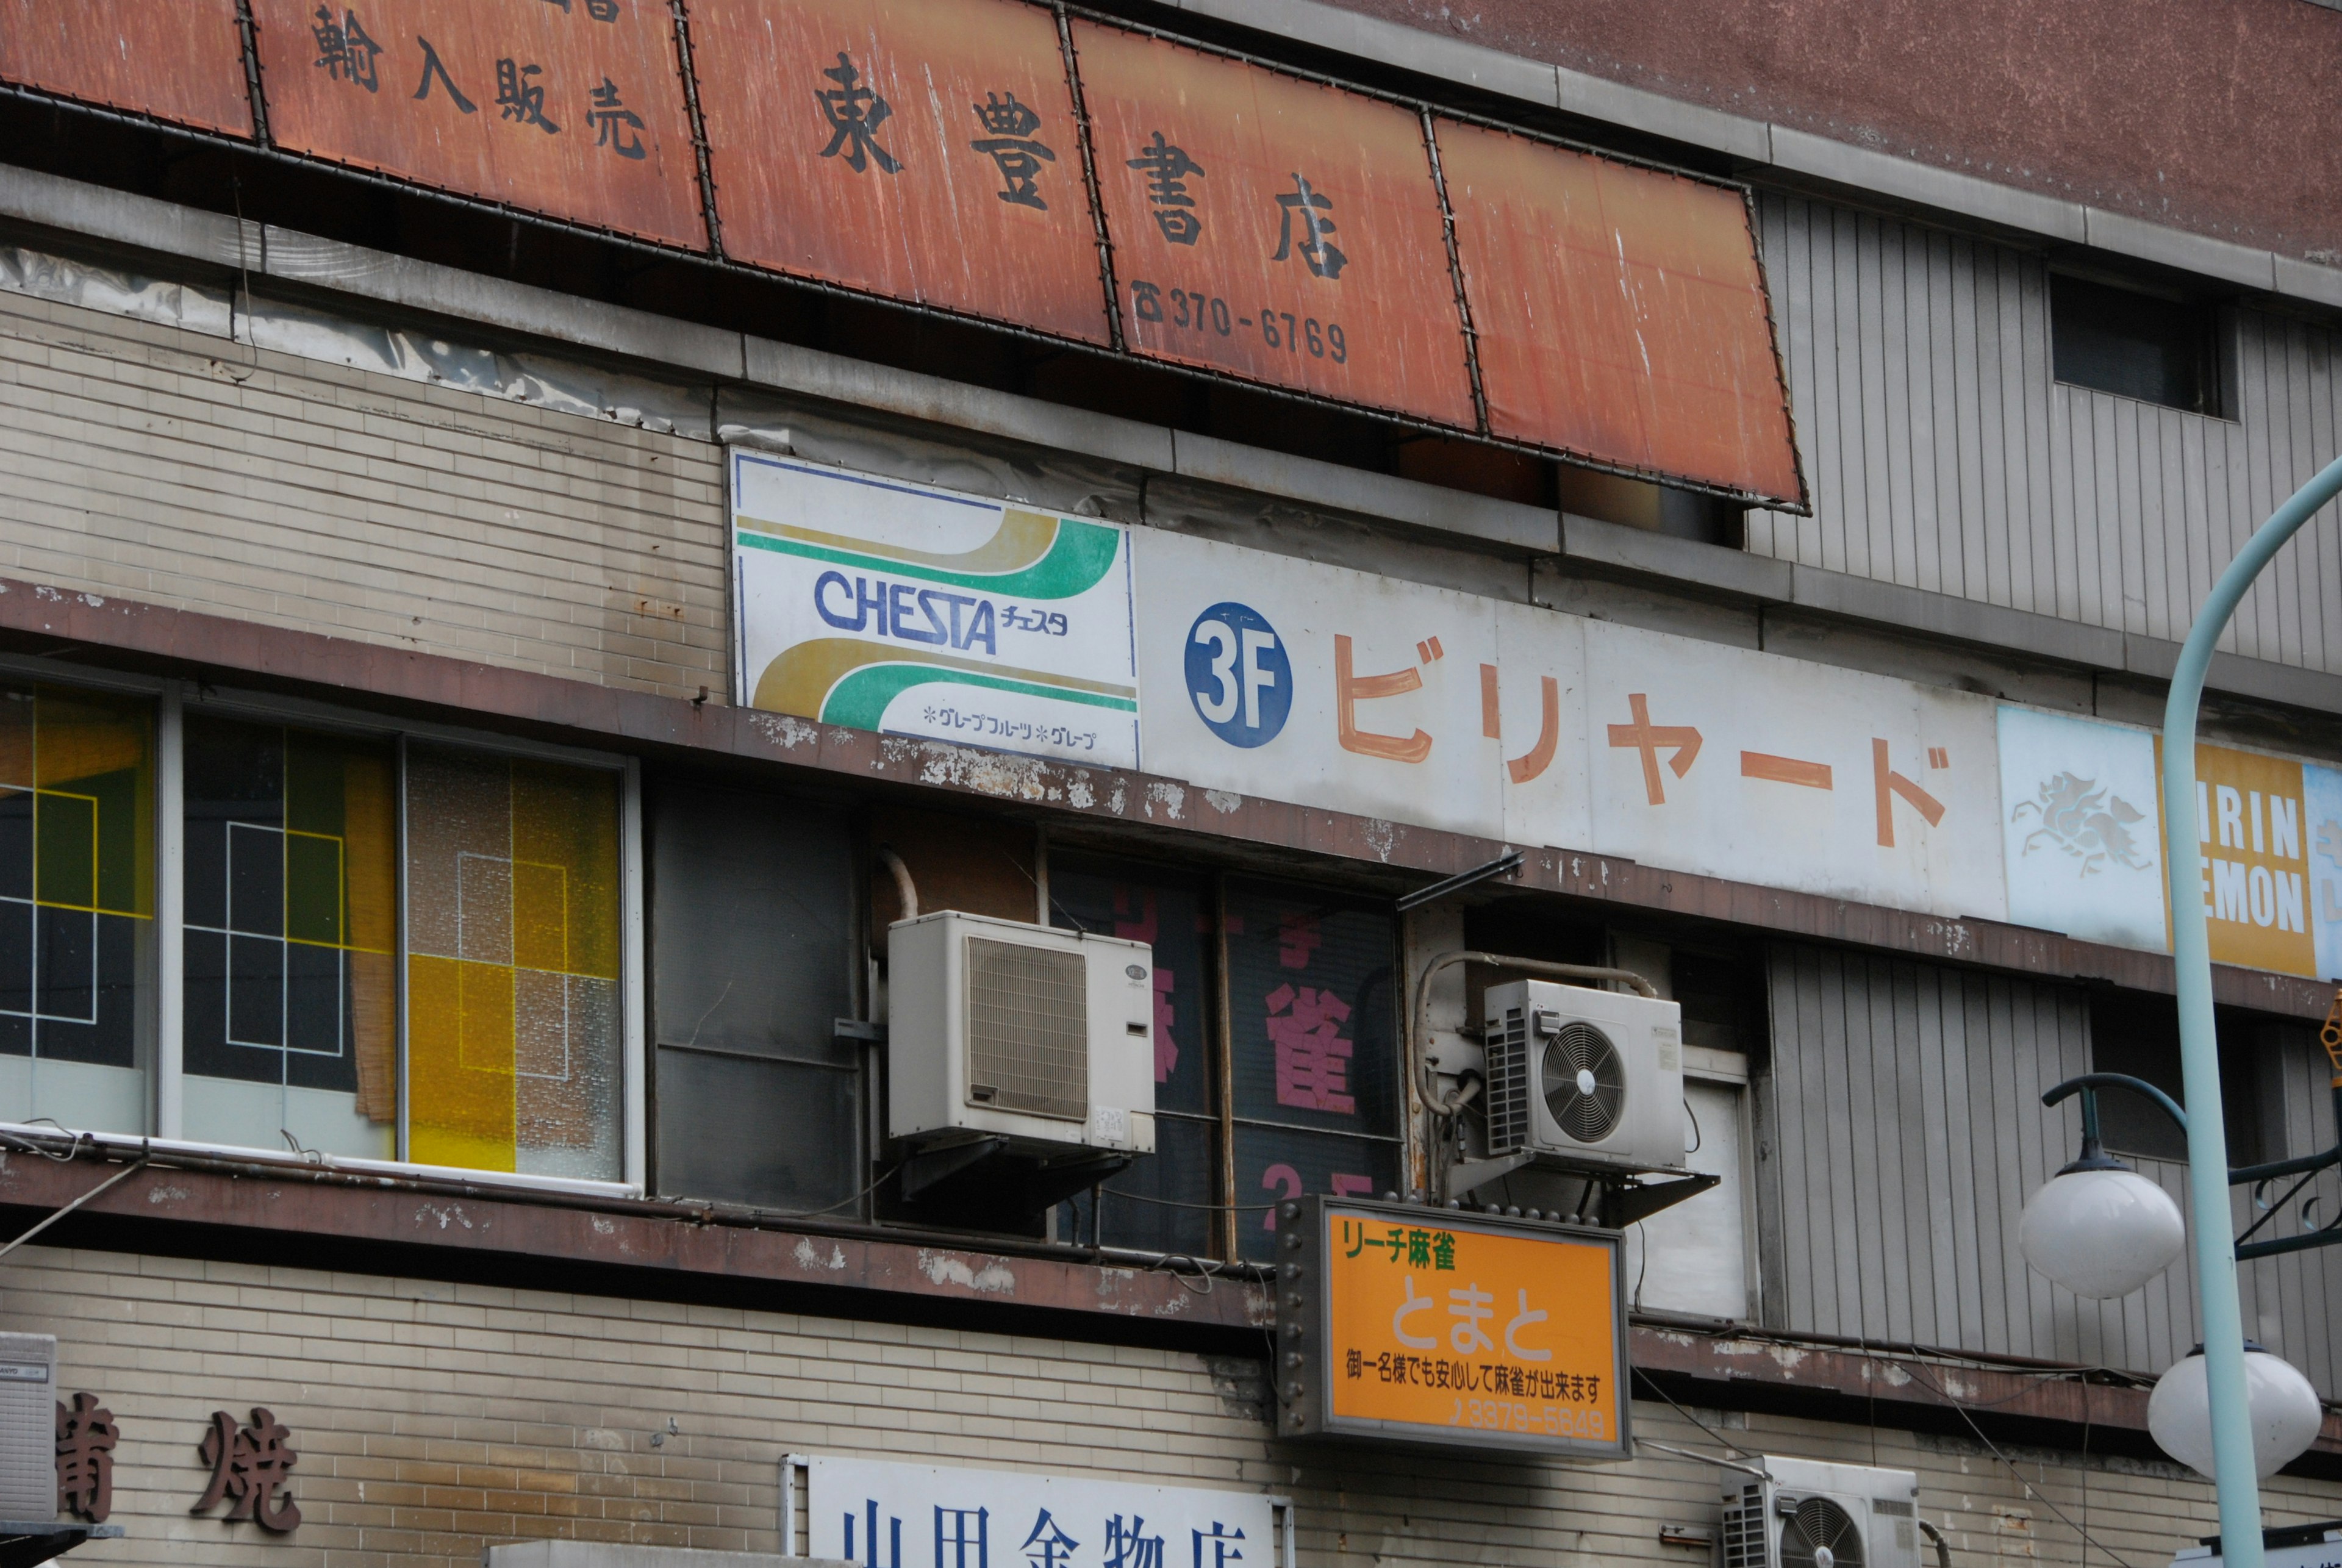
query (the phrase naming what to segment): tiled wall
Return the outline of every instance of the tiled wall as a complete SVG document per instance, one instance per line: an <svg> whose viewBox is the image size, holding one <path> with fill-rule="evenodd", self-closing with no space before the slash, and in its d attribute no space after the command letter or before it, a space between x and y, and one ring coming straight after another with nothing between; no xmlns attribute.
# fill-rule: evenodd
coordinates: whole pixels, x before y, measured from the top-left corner
<svg viewBox="0 0 2342 1568"><path fill-rule="evenodd" d="M0 574L639 690L723 700L727 693L727 603L721 449L710 444L261 349L205 334L6 292L0 298Z"/></svg>
<svg viewBox="0 0 2342 1568"><path fill-rule="evenodd" d="M1703 1555L1657 1540L1664 1523L1716 1524L1717 1471L1655 1452L1616 1467L1271 1445L1261 1420L1259 1362L977 1333L306 1271L29 1247L0 1271L0 1328L59 1335L62 1393L100 1393L122 1429L115 1514L125 1539L83 1548L75 1563L473 1568L485 1543L551 1536L775 1552L782 1455L839 1453L1275 1492L1295 1499L1305 1568L1413 1563L1466 1565L1645 1563L1701 1568ZM2003 1557L2078 1563L2079 1540L1979 1444L1862 1427L1705 1413L1702 1419L1746 1450L1917 1469L1924 1514L1948 1533L1957 1563ZM2127 1562L2151 1565L2212 1524L2210 1488L2170 1466L2021 1451L2012 1455L2038 1491ZM287 1537L188 1513L209 1477L196 1447L211 1412L265 1405L293 1430L302 1525ZM2342 1514L2342 1486L2277 1479L2267 1485L2273 1523ZM1662 1404L1643 1403L1634 1413L1641 1436L1712 1453L1712 1439Z"/></svg>

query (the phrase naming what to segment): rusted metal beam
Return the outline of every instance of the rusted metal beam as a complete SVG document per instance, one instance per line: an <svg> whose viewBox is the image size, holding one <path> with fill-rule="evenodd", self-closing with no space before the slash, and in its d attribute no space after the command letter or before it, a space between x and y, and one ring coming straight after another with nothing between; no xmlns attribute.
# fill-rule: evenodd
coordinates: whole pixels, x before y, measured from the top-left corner
<svg viewBox="0 0 2342 1568"><path fill-rule="evenodd" d="M60 1244L439 1278L468 1278L619 1297L705 1300L823 1315L941 1322L1002 1333L1043 1333L1071 1340L1120 1339L1261 1354L1275 1316L1265 1284L1245 1277L1202 1278L1089 1258L1073 1248L1057 1257L889 1234L876 1227L795 1228L745 1224L686 1204L465 1190L459 1183L209 1161L173 1165L162 1153L55 1228ZM1724 1329L1709 1333L1639 1322L1631 1328L1630 1353L1645 1393L1716 1409L1746 1409L1958 1434L1973 1422L1997 1440L2151 1455L2146 1423L2147 1389L2048 1363L1975 1364L1894 1347L1847 1348ZM17 1232L128 1168L92 1157L59 1162L15 1154L0 1156L0 1232ZM2342 1414L2336 1415L2295 1473L2342 1478Z"/></svg>
<svg viewBox="0 0 2342 1568"><path fill-rule="evenodd" d="M0 578L0 638L46 650L62 641L78 656L161 673L202 673L375 706L419 704L454 721L499 720L573 742L772 764L836 783L942 792L1084 824L1215 838L1240 851L1276 854L1389 882L1394 896L1422 879L1464 873L1516 847L1495 840L1218 791L1146 774L1007 755L826 725L794 717L650 694ZM2171 992L2170 958L1987 920L1931 915L1641 865L1630 860L1551 847L1530 849L1516 885L1657 915L1729 923L1787 936L1853 944L1921 959ZM2325 1016L2332 993L2306 978L2216 965L2216 990L2221 1003L2309 1019Z"/></svg>
<svg viewBox="0 0 2342 1568"><path fill-rule="evenodd" d="M598 1294L666 1294L676 1288L657 1279L723 1282L736 1300L741 1285L771 1287L768 1305L866 1316L870 1297L918 1298L1024 1329L1036 1313L1129 1320L1184 1330L1236 1331L1248 1343L1274 1320L1265 1292L1250 1282L1090 1261L1072 1250L1062 1259L890 1236L872 1226L799 1230L718 1222L714 1211L666 1203L508 1194L347 1172L238 1169L227 1161L167 1166L158 1161L96 1198L51 1233L63 1244L257 1257L297 1267L321 1245L339 1244L337 1263L373 1252L378 1272L481 1271L462 1258L564 1265L567 1281L599 1274ZM16 1154L0 1156L0 1203L10 1233L87 1193L110 1169L96 1159L62 1161Z"/></svg>

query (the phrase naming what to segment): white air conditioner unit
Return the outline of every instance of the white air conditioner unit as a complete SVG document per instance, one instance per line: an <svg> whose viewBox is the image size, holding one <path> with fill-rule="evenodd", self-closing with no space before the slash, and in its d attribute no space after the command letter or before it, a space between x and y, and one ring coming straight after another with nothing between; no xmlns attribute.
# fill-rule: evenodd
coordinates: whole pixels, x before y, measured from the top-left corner
<svg viewBox="0 0 2342 1568"><path fill-rule="evenodd" d="M54 1334L0 1333L0 1519L15 1522L41 1522L54 1519L57 1513L55 1383L57 1343Z"/></svg>
<svg viewBox="0 0 2342 1568"><path fill-rule="evenodd" d="M1918 1568L1920 1562L1917 1475L1911 1472L1767 1456L1753 1463L1769 1473L1767 1480L1731 1472L1723 1496L1722 1568Z"/></svg>
<svg viewBox="0 0 2342 1568"><path fill-rule="evenodd" d="M888 932L888 1093L890 1136L932 1146L980 1135L1005 1135L1014 1146L1047 1150L1074 1146L1141 1154L1154 1152L1154 994L1151 948L1144 943L946 911L895 924Z"/></svg>
<svg viewBox="0 0 2342 1568"><path fill-rule="evenodd" d="M1484 1000L1489 1158L1531 1154L1548 1163L1640 1171L1682 1171L1686 1161L1680 1013L1676 1003L1533 979L1491 987Z"/></svg>

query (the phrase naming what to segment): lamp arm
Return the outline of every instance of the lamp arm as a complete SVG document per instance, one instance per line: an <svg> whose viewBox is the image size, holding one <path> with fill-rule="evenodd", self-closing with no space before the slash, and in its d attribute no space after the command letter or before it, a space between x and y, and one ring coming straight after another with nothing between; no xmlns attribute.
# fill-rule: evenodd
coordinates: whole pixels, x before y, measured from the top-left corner
<svg viewBox="0 0 2342 1568"><path fill-rule="evenodd" d="M2105 1087L2122 1087L2143 1095L2157 1106L2185 1133L2188 1125L2187 1114L2168 1094L2150 1083L2130 1075L2108 1073L2091 1073L2069 1079L2054 1086L2042 1095L2044 1106L2054 1106L2076 1094Z"/></svg>

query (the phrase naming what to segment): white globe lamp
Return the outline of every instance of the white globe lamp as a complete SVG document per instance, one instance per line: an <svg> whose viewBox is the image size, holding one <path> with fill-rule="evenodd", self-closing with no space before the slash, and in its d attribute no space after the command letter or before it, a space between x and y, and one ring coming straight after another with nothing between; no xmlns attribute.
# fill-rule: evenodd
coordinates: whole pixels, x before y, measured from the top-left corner
<svg viewBox="0 0 2342 1568"><path fill-rule="evenodd" d="M2185 1225L2178 1206L2161 1187L2097 1149L2094 1141L2086 1143L2081 1158L2063 1169L2029 1199L2021 1215L2018 1242L2031 1267L2082 1298L2109 1300L2132 1293L2178 1259L2187 1244Z"/></svg>
<svg viewBox="0 0 2342 1568"><path fill-rule="evenodd" d="M2267 1478L2307 1450L2320 1433L2324 1412L2317 1392L2306 1376L2284 1360L2247 1340L2245 1357L2248 1409L2257 1476ZM2150 1397L2147 1414L2150 1434L2167 1454L2211 1479L2215 1469L2206 1360L2200 1344L2160 1377Z"/></svg>

